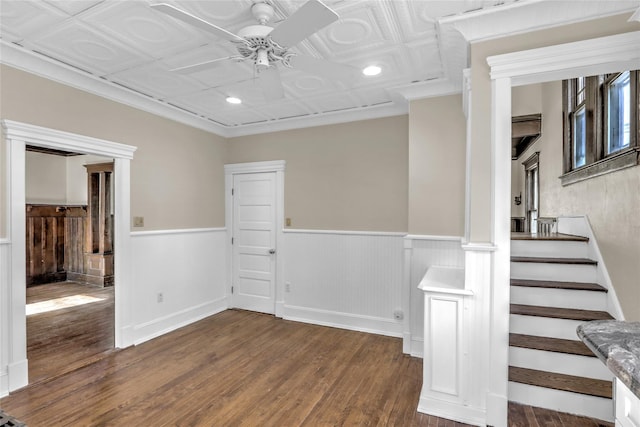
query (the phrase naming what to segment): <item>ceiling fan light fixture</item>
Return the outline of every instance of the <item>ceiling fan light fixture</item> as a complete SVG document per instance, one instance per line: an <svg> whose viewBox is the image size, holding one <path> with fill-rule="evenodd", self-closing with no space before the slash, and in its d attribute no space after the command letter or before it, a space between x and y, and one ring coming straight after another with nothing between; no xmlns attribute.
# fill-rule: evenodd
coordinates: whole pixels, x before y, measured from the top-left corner
<svg viewBox="0 0 640 427"><path fill-rule="evenodd" d="M243 101L239 98L232 96L228 96L225 101L231 104L241 104L242 102Z"/></svg>
<svg viewBox="0 0 640 427"><path fill-rule="evenodd" d="M375 76L380 74L382 70L380 66L374 65L369 65L362 70L363 75L368 76Z"/></svg>
<svg viewBox="0 0 640 427"><path fill-rule="evenodd" d="M268 68L269 66L269 60L268 51L265 49L259 49L255 60L255 64L258 70L262 70Z"/></svg>

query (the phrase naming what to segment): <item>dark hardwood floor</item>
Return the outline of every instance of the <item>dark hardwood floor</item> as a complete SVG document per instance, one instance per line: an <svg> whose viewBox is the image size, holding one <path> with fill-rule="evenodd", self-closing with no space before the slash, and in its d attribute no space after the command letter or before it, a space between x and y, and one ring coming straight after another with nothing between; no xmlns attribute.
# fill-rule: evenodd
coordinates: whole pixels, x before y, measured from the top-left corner
<svg viewBox="0 0 640 427"><path fill-rule="evenodd" d="M29 362L29 379L31 383L57 376L100 358L102 353L112 350L114 346L114 287L103 288L70 282L60 282L29 287L27 289L27 311L43 311L36 314L27 314L27 355Z"/></svg>
<svg viewBox="0 0 640 427"><path fill-rule="evenodd" d="M401 339L292 322L252 312L228 310L142 344L122 350L103 353L90 364L81 366L15 392L0 401L2 410L30 426L113 426L117 425L154 426L358 426L362 425L460 427L466 425L416 412L422 380L422 360L402 354ZM592 420L521 405L509 404L510 426L598 426Z"/></svg>

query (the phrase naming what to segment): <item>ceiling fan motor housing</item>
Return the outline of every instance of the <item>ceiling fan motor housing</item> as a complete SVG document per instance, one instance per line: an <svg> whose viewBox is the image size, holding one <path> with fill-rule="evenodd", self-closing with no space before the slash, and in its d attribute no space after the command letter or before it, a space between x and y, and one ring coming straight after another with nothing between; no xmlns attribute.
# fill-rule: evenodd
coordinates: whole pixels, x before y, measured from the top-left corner
<svg viewBox="0 0 640 427"><path fill-rule="evenodd" d="M288 49L283 47L272 41L269 35L274 28L266 25L273 16L274 10L272 6L265 2L257 2L252 5L251 11L260 24L247 26L239 30L236 34L245 40L244 43L238 43L237 48L238 52L245 58L253 60L255 65L260 69L268 68L271 63L282 62L285 66L290 66L289 59L294 55L287 52Z"/></svg>

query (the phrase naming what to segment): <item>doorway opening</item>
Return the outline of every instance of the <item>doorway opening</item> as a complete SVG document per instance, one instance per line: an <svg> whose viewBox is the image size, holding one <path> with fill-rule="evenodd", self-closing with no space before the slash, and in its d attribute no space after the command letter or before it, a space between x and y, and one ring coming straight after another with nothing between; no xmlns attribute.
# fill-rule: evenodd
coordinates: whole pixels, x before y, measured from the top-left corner
<svg viewBox="0 0 640 427"><path fill-rule="evenodd" d="M25 155L26 323L28 371L30 383L48 379L90 363L114 349L113 226L113 159L27 145Z"/></svg>
<svg viewBox="0 0 640 427"><path fill-rule="evenodd" d="M121 348L133 345L135 338L133 329L131 244L130 225L130 187L131 163L136 147L62 131L9 120L2 120L4 137L2 141L6 155L6 190L11 196L5 222L10 238L5 244L4 255L0 260L1 268L8 273L0 277L0 324L9 325L0 336L0 367L3 371L0 394L6 394L29 384L26 336L26 265L25 164L26 145L114 158L114 172L117 177L114 181L114 265L114 335L115 347Z"/></svg>

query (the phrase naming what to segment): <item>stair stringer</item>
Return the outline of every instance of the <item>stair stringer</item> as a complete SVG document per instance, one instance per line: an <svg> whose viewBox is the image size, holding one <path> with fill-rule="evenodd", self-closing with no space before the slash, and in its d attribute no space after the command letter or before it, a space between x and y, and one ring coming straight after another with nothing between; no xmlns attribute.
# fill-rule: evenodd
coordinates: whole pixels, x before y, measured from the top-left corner
<svg viewBox="0 0 640 427"><path fill-rule="evenodd" d="M596 276L596 282L607 289L607 311L617 320L625 320L622 310L603 258L601 253L594 233L587 216L564 216L558 217L557 222L558 232L560 233L577 235L589 238L588 244L588 257L597 261Z"/></svg>

